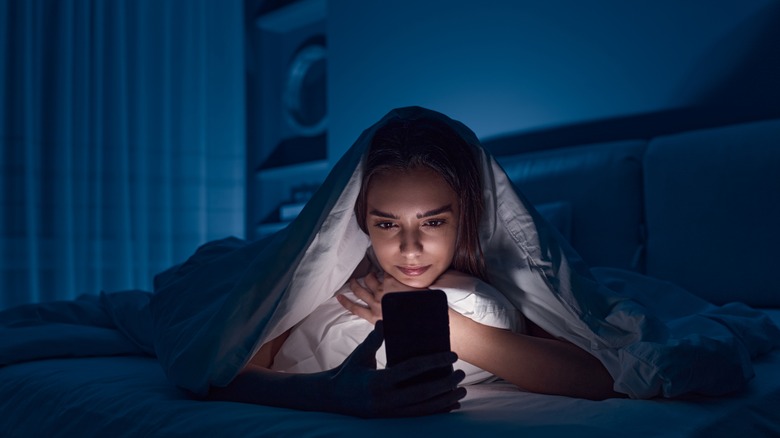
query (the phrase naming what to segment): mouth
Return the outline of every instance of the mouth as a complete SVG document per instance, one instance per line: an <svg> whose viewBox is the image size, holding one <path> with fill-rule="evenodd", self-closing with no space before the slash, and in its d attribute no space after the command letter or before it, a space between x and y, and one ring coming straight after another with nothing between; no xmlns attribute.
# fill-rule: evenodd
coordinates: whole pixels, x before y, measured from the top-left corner
<svg viewBox="0 0 780 438"><path fill-rule="evenodd" d="M409 277L414 277L419 276L425 273L432 265L428 265L426 266L396 266L398 270L402 272L405 275Z"/></svg>

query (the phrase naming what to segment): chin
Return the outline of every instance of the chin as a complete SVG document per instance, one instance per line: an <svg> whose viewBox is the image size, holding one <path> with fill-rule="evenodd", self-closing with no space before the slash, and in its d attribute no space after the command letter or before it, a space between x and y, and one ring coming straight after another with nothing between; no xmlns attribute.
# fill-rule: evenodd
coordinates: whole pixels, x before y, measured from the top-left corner
<svg viewBox="0 0 780 438"><path fill-rule="evenodd" d="M431 284L433 284L434 280L421 279L417 278L412 278L406 279L405 277L403 281L399 279L398 281L407 286L413 288L420 289L424 289L429 288Z"/></svg>

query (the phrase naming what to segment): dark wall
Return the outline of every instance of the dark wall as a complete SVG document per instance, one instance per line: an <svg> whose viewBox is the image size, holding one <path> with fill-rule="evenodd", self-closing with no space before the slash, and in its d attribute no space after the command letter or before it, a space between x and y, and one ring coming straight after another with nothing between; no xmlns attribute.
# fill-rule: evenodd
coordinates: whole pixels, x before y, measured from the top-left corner
<svg viewBox="0 0 780 438"><path fill-rule="evenodd" d="M483 139L508 134L626 117L630 123L657 125L676 121L682 113L708 124L711 119L729 119L775 112L780 100L780 60L777 55L777 43L780 39L780 2L770 0L622 1L581 2L576 0L526 1L444 2L404 0L393 2L328 2L328 34L329 158L332 164L363 130L395 106L421 105L440 110L466 123Z"/></svg>

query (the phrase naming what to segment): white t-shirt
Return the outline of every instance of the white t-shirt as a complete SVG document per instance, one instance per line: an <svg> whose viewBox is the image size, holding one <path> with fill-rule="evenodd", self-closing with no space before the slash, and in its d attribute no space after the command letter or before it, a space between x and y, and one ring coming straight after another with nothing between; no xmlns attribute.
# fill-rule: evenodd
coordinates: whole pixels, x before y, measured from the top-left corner
<svg viewBox="0 0 780 438"><path fill-rule="evenodd" d="M340 365L367 336L373 329L373 324L347 311L336 299L336 295L343 294L351 300L362 303L351 291L348 284L345 285L294 328L274 359L272 369L292 373L312 373L331 369ZM443 290L447 296L449 307L474 321L490 326L520 332L524 332L524 319L495 288L478 279L452 270L429 288ZM463 370L466 376L461 384L466 385L482 382L494 378L492 374L462 360L458 360L453 368ZM380 347L376 355L377 367L381 369L386 366L385 347Z"/></svg>

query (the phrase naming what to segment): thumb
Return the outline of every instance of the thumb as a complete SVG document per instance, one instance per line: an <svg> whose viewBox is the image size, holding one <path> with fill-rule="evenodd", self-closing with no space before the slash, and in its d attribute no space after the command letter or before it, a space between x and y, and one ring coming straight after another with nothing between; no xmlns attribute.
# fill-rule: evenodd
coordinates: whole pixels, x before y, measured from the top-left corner
<svg viewBox="0 0 780 438"><path fill-rule="evenodd" d="M362 363L370 363L375 365L375 358L377 350L380 348L384 340L383 331L383 320L378 320L375 325L374 329L354 351L355 358Z"/></svg>
<svg viewBox="0 0 780 438"><path fill-rule="evenodd" d="M379 349L384 341L383 322L380 318L375 324L374 330L370 333L363 342L362 345L372 353L372 356Z"/></svg>

